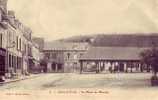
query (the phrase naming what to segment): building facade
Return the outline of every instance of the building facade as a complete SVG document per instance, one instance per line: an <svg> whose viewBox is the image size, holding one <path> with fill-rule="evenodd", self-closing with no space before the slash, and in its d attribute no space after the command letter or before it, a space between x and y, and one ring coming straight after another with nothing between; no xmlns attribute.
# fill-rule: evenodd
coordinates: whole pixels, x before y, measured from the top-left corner
<svg viewBox="0 0 158 100"><path fill-rule="evenodd" d="M88 43L71 43L73 44L68 46L72 46L67 48L69 49L65 51L64 54L64 67L65 67L64 71L67 72L78 72L80 68L80 66L79 59L85 54L88 49Z"/></svg>
<svg viewBox="0 0 158 100"><path fill-rule="evenodd" d="M6 77L7 78L17 77L21 75L25 75L29 74L31 68L29 67L33 61L34 59L39 61L39 59L40 55L32 53L39 53L39 49L37 45L32 41L32 33L31 29L27 27L18 20L15 15L14 11L8 11L7 8L7 0L0 0L0 60L0 74Z"/></svg>
<svg viewBox="0 0 158 100"><path fill-rule="evenodd" d="M40 65L40 61L41 57L40 55L41 55L39 47L36 43L33 42L32 45L32 58L30 62L29 60L30 65L29 63L29 72L32 73L40 73L42 69L41 69Z"/></svg>
<svg viewBox="0 0 158 100"><path fill-rule="evenodd" d="M44 57L44 58L46 61L46 68L47 72L76 72L80 70L78 70L80 67L79 63L79 59L88 49L88 43L66 43L60 42L56 42L54 43L45 43L45 46L43 51Z"/></svg>

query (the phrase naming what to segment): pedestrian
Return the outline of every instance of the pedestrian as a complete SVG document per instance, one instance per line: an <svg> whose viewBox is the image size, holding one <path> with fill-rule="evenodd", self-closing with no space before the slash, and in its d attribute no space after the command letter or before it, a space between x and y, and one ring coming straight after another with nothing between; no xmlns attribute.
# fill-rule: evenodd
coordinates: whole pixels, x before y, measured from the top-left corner
<svg viewBox="0 0 158 100"><path fill-rule="evenodd" d="M109 69L110 73L114 72L112 70L112 66L110 66Z"/></svg>

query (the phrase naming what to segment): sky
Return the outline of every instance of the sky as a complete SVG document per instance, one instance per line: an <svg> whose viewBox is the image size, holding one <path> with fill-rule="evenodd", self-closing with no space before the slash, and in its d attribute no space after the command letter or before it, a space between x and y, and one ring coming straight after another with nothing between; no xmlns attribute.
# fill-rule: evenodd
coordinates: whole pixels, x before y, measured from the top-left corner
<svg viewBox="0 0 158 100"><path fill-rule="evenodd" d="M102 33L106 34L113 33L117 34L122 33L136 33L134 32L148 34L152 32L153 33L157 33L158 31L158 0L8 0L8 9L13 10L14 10L17 17L22 23L29 27L33 30L33 36L44 37L47 41L54 40L79 35L95 34Z"/></svg>

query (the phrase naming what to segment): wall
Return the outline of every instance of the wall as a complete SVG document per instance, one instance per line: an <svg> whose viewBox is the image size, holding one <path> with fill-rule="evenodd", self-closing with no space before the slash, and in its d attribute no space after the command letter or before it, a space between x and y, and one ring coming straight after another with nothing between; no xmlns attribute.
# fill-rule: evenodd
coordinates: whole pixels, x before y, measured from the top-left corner
<svg viewBox="0 0 158 100"><path fill-rule="evenodd" d="M83 55L85 55L83 54L87 51L76 50L78 51L68 51L64 52L64 71L67 72L74 72L79 71L80 63L79 62L79 58ZM69 57L68 59L68 55L69 53Z"/></svg>
<svg viewBox="0 0 158 100"><path fill-rule="evenodd" d="M40 38L34 37L33 40L36 44L38 44L40 51L42 51L44 47L44 38Z"/></svg>
<svg viewBox="0 0 158 100"><path fill-rule="evenodd" d="M43 52L44 56L44 59L47 63L47 71L50 72L63 72L64 68L63 70L64 65L63 67L64 63L64 52L59 50L60 51L56 50L53 50L49 51L45 51ZM52 70L54 69L50 67L55 67L53 68L58 67L59 68L59 64L63 64L61 65L62 69L58 70ZM50 65L53 64L55 65ZM56 65L57 63L58 65Z"/></svg>

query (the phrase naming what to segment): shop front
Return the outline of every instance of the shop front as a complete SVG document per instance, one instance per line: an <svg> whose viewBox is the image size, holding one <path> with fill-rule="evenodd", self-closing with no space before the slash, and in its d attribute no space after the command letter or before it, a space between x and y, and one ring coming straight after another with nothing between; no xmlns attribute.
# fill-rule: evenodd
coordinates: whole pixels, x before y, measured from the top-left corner
<svg viewBox="0 0 158 100"><path fill-rule="evenodd" d="M1 78L3 76L5 76L5 64L6 54L6 50L2 48L0 48L0 74ZM1 79L0 78L0 80L1 80Z"/></svg>

